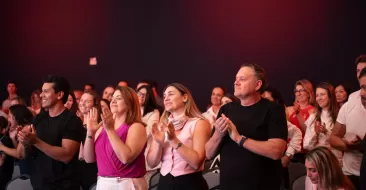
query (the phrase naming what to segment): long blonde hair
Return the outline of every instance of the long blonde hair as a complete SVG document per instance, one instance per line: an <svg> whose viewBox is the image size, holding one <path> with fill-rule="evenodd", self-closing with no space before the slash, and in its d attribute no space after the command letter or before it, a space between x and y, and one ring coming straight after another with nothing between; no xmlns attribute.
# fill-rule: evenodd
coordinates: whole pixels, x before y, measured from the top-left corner
<svg viewBox="0 0 366 190"><path fill-rule="evenodd" d="M329 190L336 190L340 188L344 188L346 190L350 190L354 189L354 188L348 177L344 175L340 166L339 161L333 153L326 147L320 147L315 148L309 152L306 156L306 160L314 164L318 173L319 181L320 186Z"/></svg>
<svg viewBox="0 0 366 190"><path fill-rule="evenodd" d="M164 90L164 91L169 87L173 87L179 91L182 96L187 95L187 100L185 103L185 112L184 110L185 115L189 117L190 118L198 118L205 119L197 107L191 94L187 87L179 83L174 83L167 85L167 86ZM168 123L168 117L169 117L171 113L165 110L164 111L160 119L160 122Z"/></svg>
<svg viewBox="0 0 366 190"><path fill-rule="evenodd" d="M130 125L134 123L140 123L144 125L145 126L141 119L141 113L140 106L136 92L132 88L128 87L121 86L117 86L115 90L121 91L120 92L122 97L127 108L127 113L125 123L128 125Z"/></svg>

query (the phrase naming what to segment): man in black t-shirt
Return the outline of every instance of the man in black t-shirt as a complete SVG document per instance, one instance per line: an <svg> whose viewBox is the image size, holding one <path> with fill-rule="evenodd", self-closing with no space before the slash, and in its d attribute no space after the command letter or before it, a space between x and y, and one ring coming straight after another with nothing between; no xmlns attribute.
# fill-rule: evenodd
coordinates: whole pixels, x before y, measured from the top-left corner
<svg viewBox="0 0 366 190"><path fill-rule="evenodd" d="M42 101L42 107L49 111L43 112L35 117L32 127L25 127L18 134L19 142L23 144L25 157L34 159L33 169L31 177L31 181L32 185L35 190L46 190L51 189L66 190L80 190L79 179L77 171L77 152L83 138L82 131L83 129L81 120L73 113L67 110L64 105L67 100L70 90L70 86L67 80L61 77L53 76L48 76L45 80L42 89L41 97Z"/></svg>
<svg viewBox="0 0 366 190"><path fill-rule="evenodd" d="M215 124L213 135L206 145L206 156L210 159L220 153L220 190L250 189L251 190L279 190L281 183L281 158L286 148L287 130L285 111L283 106L261 98L261 93L266 86L265 72L262 68L255 64L247 64L242 66L236 76L235 85L235 91L234 95L240 99L241 103L230 103L223 106L218 113L218 118Z"/></svg>

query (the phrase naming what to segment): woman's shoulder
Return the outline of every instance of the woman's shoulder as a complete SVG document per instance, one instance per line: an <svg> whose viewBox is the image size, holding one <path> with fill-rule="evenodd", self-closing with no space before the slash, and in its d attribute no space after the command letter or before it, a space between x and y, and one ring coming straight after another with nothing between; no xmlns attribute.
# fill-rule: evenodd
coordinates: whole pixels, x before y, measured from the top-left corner
<svg viewBox="0 0 366 190"><path fill-rule="evenodd" d="M317 110L316 107L312 106L309 106L308 111L308 112L311 116L311 114L316 114Z"/></svg>
<svg viewBox="0 0 366 190"><path fill-rule="evenodd" d="M285 110L287 115L291 115L294 111L294 107L292 106L288 106L288 108L287 106Z"/></svg>

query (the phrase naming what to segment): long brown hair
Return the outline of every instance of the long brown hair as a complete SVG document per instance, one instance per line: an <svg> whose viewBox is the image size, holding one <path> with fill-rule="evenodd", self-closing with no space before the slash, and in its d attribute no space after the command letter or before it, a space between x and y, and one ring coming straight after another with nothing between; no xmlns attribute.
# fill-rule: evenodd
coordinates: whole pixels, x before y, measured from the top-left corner
<svg viewBox="0 0 366 190"><path fill-rule="evenodd" d="M318 182L320 186L329 190L336 190L340 188L344 188L346 190L353 190L354 188L351 182L348 177L344 175L340 166L339 161L336 157L328 148L324 147L317 147L306 154L306 160L314 164L318 173L319 180Z"/></svg>
<svg viewBox="0 0 366 190"><path fill-rule="evenodd" d="M184 110L185 115L191 118L197 117L198 118L205 119L197 107L191 94L187 87L179 83L174 83L167 85L164 91L169 87L173 87L179 91L182 96L185 95L188 97L186 102L185 103L185 112ZM167 123L168 121L168 117L169 117L171 113L165 110L164 111L161 117L160 122L164 122Z"/></svg>
<svg viewBox="0 0 366 190"><path fill-rule="evenodd" d="M92 90L88 90L84 92L84 94L88 94L92 96L93 98L93 108L94 106L97 110L98 114L97 113L98 117L98 121L101 121L100 114L102 113L101 108L100 101L100 97L96 91ZM73 105L74 104L77 104L76 99L75 97ZM74 93L70 93L71 96L76 97L72 94Z"/></svg>
<svg viewBox="0 0 366 190"><path fill-rule="evenodd" d="M38 90L34 90L31 95L31 100L30 98L31 102L31 106L34 106L36 103L34 97L34 95L37 95L41 100L40 95L41 94L40 90L36 89ZM39 104L41 105L40 101Z"/></svg>
<svg viewBox="0 0 366 190"><path fill-rule="evenodd" d="M328 97L329 101L328 103L329 109L328 107L330 117L332 118L332 122L335 123L336 121L339 110L339 106L336 100L335 91L334 87L330 84L325 82L321 82L323 83L318 84L316 88L316 89L320 88L326 90L327 92ZM321 122L321 118L320 118L322 110L322 109L317 102L316 105L316 111L317 109L315 120Z"/></svg>
<svg viewBox="0 0 366 190"><path fill-rule="evenodd" d="M127 125L131 125L134 123L140 123L144 125L145 126L141 119L141 113L140 106L136 92L132 88L128 87L121 86L117 86L115 90L116 92L116 90L120 91L122 98L123 98L127 108L127 113L125 122Z"/></svg>

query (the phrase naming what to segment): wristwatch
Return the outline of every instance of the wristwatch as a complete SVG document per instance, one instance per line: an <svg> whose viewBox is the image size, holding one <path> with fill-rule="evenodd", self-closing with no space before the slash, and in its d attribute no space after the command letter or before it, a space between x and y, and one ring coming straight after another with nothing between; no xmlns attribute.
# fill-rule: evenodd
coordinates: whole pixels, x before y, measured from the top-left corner
<svg viewBox="0 0 366 190"><path fill-rule="evenodd" d="M293 159L293 155L291 153L287 153L286 151L285 155L291 159Z"/></svg>
<svg viewBox="0 0 366 190"><path fill-rule="evenodd" d="M243 147L243 145L247 139L248 138L242 135L242 137L238 145L239 147Z"/></svg>
<svg viewBox="0 0 366 190"><path fill-rule="evenodd" d="M176 150L182 146L182 142L180 142L176 145L178 146L174 149Z"/></svg>

